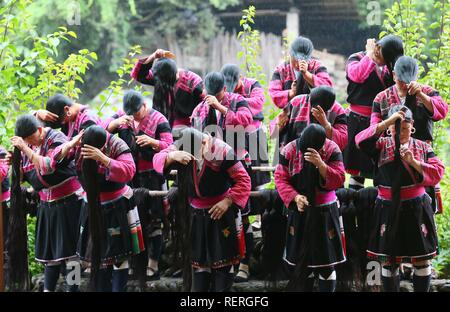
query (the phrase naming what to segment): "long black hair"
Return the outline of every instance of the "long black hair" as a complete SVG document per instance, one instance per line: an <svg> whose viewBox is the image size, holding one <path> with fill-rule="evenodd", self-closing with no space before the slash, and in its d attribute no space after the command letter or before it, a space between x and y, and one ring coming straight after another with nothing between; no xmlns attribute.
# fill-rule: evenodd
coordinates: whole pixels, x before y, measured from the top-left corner
<svg viewBox="0 0 450 312"><path fill-rule="evenodd" d="M394 71L398 80L408 84L412 81L415 81L417 78L419 70L417 62L414 58L407 56L401 56L397 61L394 66ZM405 106L408 107L414 117L415 118L420 117L424 118L426 116L421 116L422 114L417 114L417 100L416 95L412 95L408 93L405 100Z"/></svg>
<svg viewBox="0 0 450 312"><path fill-rule="evenodd" d="M386 65L390 73L392 79L392 75L396 61L400 57L404 54L403 42L400 37L390 34L380 39L377 43L381 48L381 53L383 56ZM389 82L391 86L394 84L393 80Z"/></svg>
<svg viewBox="0 0 450 312"><path fill-rule="evenodd" d="M396 257L394 245L397 240L397 236L400 219L401 191L403 176L402 174L393 174L392 178L391 193L392 194L391 203L389 209L389 215L386 227L386 231L387 253L389 257L388 261L391 265L391 269L393 272L396 268ZM397 119L395 123L395 130L394 141L395 143L394 160L393 164L395 172L401 173L405 170L400 154L400 150L401 144L400 140L401 124L401 119ZM409 109L404 106L396 105L391 108L388 115L391 116L395 113L401 110L405 111L406 115L406 120L412 118Z"/></svg>
<svg viewBox="0 0 450 312"><path fill-rule="evenodd" d="M334 103L336 98L336 94L333 88L328 86L319 86L312 89L309 96L310 104L311 108L315 108L318 106L320 106L326 114L330 110ZM311 123L318 123L311 113L310 115Z"/></svg>
<svg viewBox="0 0 450 312"><path fill-rule="evenodd" d="M58 115L58 120L54 122L47 121L46 120L45 125L55 129L56 128L60 128L63 126L63 122L65 117L65 113L64 108L67 107L71 107L73 103L71 99L64 95L59 93L57 93L49 98L47 101L46 106L46 110L50 111L50 112L55 114Z"/></svg>
<svg viewBox="0 0 450 312"><path fill-rule="evenodd" d="M208 95L216 96L220 92L222 91L225 85L225 79L224 75L220 72L211 72L206 75L204 81L206 91ZM217 112L215 108L209 107L208 114L205 123L205 127L218 124L217 116ZM228 90L227 90L229 92L233 92Z"/></svg>
<svg viewBox="0 0 450 312"><path fill-rule="evenodd" d="M191 250L190 248L191 226L191 220L192 216L189 198L195 192L194 185L194 164L192 160L188 165L184 166L180 164L178 168L177 180L178 184L178 192L177 197L178 203L175 207L174 227L175 236L174 234L175 256L181 255L181 259L183 271L183 291L190 291L192 283ZM197 158L201 158L200 152L204 135L199 131L193 128L187 128L182 131L180 139L175 142L175 146L179 149L187 152L193 155Z"/></svg>
<svg viewBox="0 0 450 312"><path fill-rule="evenodd" d="M304 156L308 148L312 148L318 151L324 146L326 139L325 129L321 126L317 124L310 124L302 133L300 137L296 140L297 148L302 154L302 174L299 180L299 185L295 188L303 195L305 195L310 205L304 211L304 216L305 220L302 241L297 264L293 275L288 284L288 288L301 291L305 290L306 282L309 274L308 269L312 249L316 244L317 237L313 235L314 229L318 227L318 223L320 219L320 210L315 207L315 202L316 190L319 186L320 180L320 174L317 168L311 163L306 161ZM297 209L296 205L293 209Z"/></svg>
<svg viewBox="0 0 450 312"><path fill-rule="evenodd" d="M97 274L100 268L102 252L104 247L104 243L106 236L104 229L104 220L100 199L100 187L97 161L90 159L82 159L82 180L84 189L87 194L89 222L89 230L92 242L91 261L91 272L90 287L93 288L97 283ZM97 148L101 148L105 145L107 138L107 133L102 127L95 125L88 128L85 132L82 138L82 146L86 144Z"/></svg>
<svg viewBox="0 0 450 312"><path fill-rule="evenodd" d="M153 103L153 107L160 112L169 119L169 122L172 122L174 117L173 115L174 103L174 87L176 82L177 68L176 63L172 59L166 58L161 58L154 62L152 69L153 74L155 83L154 90Z"/></svg>
<svg viewBox="0 0 450 312"><path fill-rule="evenodd" d="M311 57L314 47L312 41L308 38L302 36L298 36L292 43L290 49L290 54L291 58L295 58L297 60L303 60L310 61ZM305 93L304 90L307 85L307 83L303 77L301 73L296 77L297 82L296 91L296 95L299 95Z"/></svg>
<svg viewBox="0 0 450 312"><path fill-rule="evenodd" d="M9 219L7 249L9 257L9 274L8 285L9 289L13 291L28 290L30 285L28 266L28 260L26 210L25 203L22 196L21 183L21 152L18 148L14 148L12 163L12 175L10 216ZM15 135L24 138L26 138L35 133L41 125L34 115L25 114L17 117L15 128Z"/></svg>
<svg viewBox="0 0 450 312"><path fill-rule="evenodd" d="M8 229L8 239L6 245L8 253L9 259L8 263L9 269L8 287L10 291L25 291L29 290L30 285L28 265L28 249L27 244L28 238L27 234L26 209L22 197L21 184L21 151L16 147L13 152L12 177L9 224Z"/></svg>

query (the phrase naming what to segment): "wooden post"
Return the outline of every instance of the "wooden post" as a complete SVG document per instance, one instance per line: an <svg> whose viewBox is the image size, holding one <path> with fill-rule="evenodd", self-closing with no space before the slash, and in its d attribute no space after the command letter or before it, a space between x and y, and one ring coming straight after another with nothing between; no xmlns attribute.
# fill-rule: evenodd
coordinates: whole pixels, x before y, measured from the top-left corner
<svg viewBox="0 0 450 312"><path fill-rule="evenodd" d="M3 242L4 240L3 233L4 229L3 218L3 205L1 199L1 184L0 186L0 292L4 292L5 288L4 281L4 246Z"/></svg>

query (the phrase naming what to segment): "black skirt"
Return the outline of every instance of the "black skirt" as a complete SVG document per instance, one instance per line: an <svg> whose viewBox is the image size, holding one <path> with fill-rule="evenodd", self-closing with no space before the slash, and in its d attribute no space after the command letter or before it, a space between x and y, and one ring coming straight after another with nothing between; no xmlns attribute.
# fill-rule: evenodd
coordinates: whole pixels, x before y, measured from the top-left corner
<svg viewBox="0 0 450 312"><path fill-rule="evenodd" d="M84 205L84 201L75 194L57 201L51 202L41 201L38 207L37 212L35 247L35 256L37 261L45 263L47 262L67 260L76 257L76 250L79 233L79 225L80 211Z"/></svg>
<svg viewBox="0 0 450 312"><path fill-rule="evenodd" d="M242 226L238 224L240 215L236 206L232 205L222 217L220 220L212 220L208 211L210 209L198 209L192 208L191 237L191 263L194 268L212 268L214 269L237 264L243 256L245 249Z"/></svg>
<svg viewBox="0 0 450 312"><path fill-rule="evenodd" d="M388 254L395 254L397 263L405 262L410 263L434 258L437 254L438 244L434 214L434 210L431 204L431 199L427 193L419 197L401 202L400 211L400 221L397 233L393 236L397 239L388 247L386 237L386 228L388 221L391 202L377 198L375 205L372 230L371 231L367 253L369 258L376 259L382 262L388 262L389 258Z"/></svg>
<svg viewBox="0 0 450 312"><path fill-rule="evenodd" d="M345 239L343 229L340 221L338 204L337 202L330 204L308 209L321 209L321 218L319 222L319 226L313 230L316 242L311 252L311 258L308 267L312 268L327 267L333 266L346 261L345 252ZM298 211L296 206L292 205L288 212L287 235L285 254L285 261L291 265L296 265L299 260L299 256L302 245L304 230L305 214Z"/></svg>
<svg viewBox="0 0 450 312"><path fill-rule="evenodd" d="M267 166L269 165L268 149L267 134L261 126L257 131L249 134L247 140L248 140L246 148L250 155L252 167ZM266 171L251 171L250 176L253 190L260 186L268 183L271 181L270 172ZM250 144L254 144L256 141L256 147L250 147Z"/></svg>
<svg viewBox="0 0 450 312"><path fill-rule="evenodd" d="M370 117L366 117L355 113L351 111L348 116L348 143L343 153L344 162L345 168L347 172L353 175L359 175L368 178L373 178L374 165L372 159L368 156L360 149L356 146L355 139L356 135L370 126Z"/></svg>
<svg viewBox="0 0 450 312"><path fill-rule="evenodd" d="M3 241L4 245L2 246L6 246L7 236L8 236L9 218L9 200L5 202L2 202L3 224Z"/></svg>
<svg viewBox="0 0 450 312"><path fill-rule="evenodd" d="M133 253L133 240L128 221L127 213L134 208L132 200L122 197L117 200L101 205L102 207L104 222L104 228L106 241L102 243L101 264L105 266L126 261ZM81 260L90 262L92 244L89 233L88 205L84 204L80 219L80 239L79 237L77 252Z"/></svg>

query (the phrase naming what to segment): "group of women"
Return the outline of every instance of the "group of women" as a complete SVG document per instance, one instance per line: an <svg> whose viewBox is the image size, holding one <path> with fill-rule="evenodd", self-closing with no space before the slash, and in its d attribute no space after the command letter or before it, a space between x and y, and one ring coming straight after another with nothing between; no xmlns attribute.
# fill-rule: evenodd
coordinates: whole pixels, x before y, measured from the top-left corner
<svg viewBox="0 0 450 312"><path fill-rule="evenodd" d="M49 99L45 109L18 118L12 144L15 153L1 151L2 202L9 200L8 165L21 170L12 178L26 180L41 197L37 215L36 259L45 265L45 291L54 291L65 261L76 259L89 263L94 289L100 291L125 291L131 259L145 260L147 280L159 279L158 265L164 245L163 229L169 208L164 197L149 197L145 190L165 190L169 173L176 169L177 206L170 209L183 232L177 234L183 243L182 258L190 261L193 291L228 291L234 282L248 281L249 261L253 248L253 235L249 216L259 210L249 192L262 189L270 180L269 173L251 169L268 163L263 107L265 100L264 90L256 80L243 76L236 65L226 64L221 71L208 73L203 80L195 73L177 67L171 52L160 49L138 61L130 75L140 83L154 86L153 106L138 92L128 90L123 97L123 110L102 121L87 107L58 94ZM275 69L269 88L270 97L280 112L270 124L270 137L277 139L279 161L274 174L276 189L284 205L287 219L284 261L292 281L300 290L312 291L317 277L319 291L335 291L337 277L335 266L346 261L345 238L337 190L344 186L346 172L350 174L349 188L364 188L364 178L372 178L378 190L369 236L368 256L383 263L382 280L385 291L394 291L399 289L399 263L406 262L414 264L414 290L428 291L431 279L430 260L437 254L438 246L434 214L439 210L440 198L436 189L444 173L444 166L431 148L433 122L445 119L448 108L436 90L418 83L418 61L403 55L403 44L399 37L388 35L379 40L368 39L365 51L352 54L347 62L348 97L349 109L345 110L336 100L332 79L321 62L312 57L313 45L309 38L299 37L291 44L290 58ZM13 188L21 184L13 180Z"/></svg>

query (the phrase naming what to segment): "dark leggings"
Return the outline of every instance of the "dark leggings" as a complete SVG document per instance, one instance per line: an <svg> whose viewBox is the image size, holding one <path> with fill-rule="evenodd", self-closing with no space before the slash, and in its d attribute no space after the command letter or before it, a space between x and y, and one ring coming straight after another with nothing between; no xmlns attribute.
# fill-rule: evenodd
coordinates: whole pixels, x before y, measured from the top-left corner
<svg viewBox="0 0 450 312"><path fill-rule="evenodd" d="M227 266L222 268L216 269L212 269L211 272L202 271L196 273L194 268L192 292L196 292L210 292L208 291L217 292L227 292L231 289L233 282L233 275L234 274L230 273L231 266Z"/></svg>

